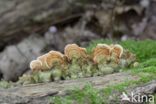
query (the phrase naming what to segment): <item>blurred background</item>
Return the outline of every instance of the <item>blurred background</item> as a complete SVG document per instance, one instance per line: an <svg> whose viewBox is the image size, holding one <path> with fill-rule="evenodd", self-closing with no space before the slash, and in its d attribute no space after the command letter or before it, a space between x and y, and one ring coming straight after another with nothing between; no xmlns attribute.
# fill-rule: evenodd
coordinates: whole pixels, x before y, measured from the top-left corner
<svg viewBox="0 0 156 104"><path fill-rule="evenodd" d="M20 75L29 69L29 62L39 56L51 50L57 50L63 52L65 45L69 43L76 43L79 45L84 47L88 45L90 41L97 39L115 39L119 40L124 41L128 39L134 39L138 41L145 39L156 39L156 0L0 0L0 79L16 81Z"/></svg>

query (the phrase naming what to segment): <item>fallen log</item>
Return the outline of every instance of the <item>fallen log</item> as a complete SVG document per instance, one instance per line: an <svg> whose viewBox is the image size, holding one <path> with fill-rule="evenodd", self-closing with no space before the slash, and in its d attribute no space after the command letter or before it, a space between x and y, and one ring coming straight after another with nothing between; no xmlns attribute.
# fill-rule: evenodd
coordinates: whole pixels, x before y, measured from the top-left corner
<svg viewBox="0 0 156 104"><path fill-rule="evenodd" d="M121 104L144 104L148 102L149 100L150 102L148 103L153 103L153 104L155 103L155 99L154 96L156 93L156 80L154 80L150 82L140 86L138 86L132 89L131 88L127 89L127 95L128 99L126 100L121 100ZM122 96L121 94L120 98Z"/></svg>
<svg viewBox="0 0 156 104"><path fill-rule="evenodd" d="M67 94L69 90L73 90L74 87L82 89L87 83L91 83L95 88L100 89L106 88L108 86L113 85L115 84L124 82L128 80L134 80L138 79L138 77L130 75L129 73L117 73L108 75L102 77L102 76L86 78L82 78L74 80L67 80L58 82L54 82L37 84L29 85L25 86L21 86L13 88L5 89L0 89L0 103L8 103L15 104L19 103L34 104L47 104L48 102L48 96L65 95Z"/></svg>
<svg viewBox="0 0 156 104"><path fill-rule="evenodd" d="M136 94L142 94L151 95L149 94L153 95L151 94L156 94L156 80L150 82L145 84L146 85L139 86L135 88L130 90L129 92L134 92L134 96Z"/></svg>

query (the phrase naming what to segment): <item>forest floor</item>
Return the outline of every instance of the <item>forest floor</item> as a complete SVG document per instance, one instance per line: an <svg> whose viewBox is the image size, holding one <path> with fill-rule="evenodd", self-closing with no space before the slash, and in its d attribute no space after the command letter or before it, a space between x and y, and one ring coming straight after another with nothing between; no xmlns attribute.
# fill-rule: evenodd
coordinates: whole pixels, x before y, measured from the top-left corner
<svg viewBox="0 0 156 104"><path fill-rule="evenodd" d="M49 95L48 98L48 103L61 104L111 104L120 104L121 102L121 96L123 92L127 93L128 94L132 91L137 87L145 85L151 82L156 80L156 41L152 40L136 41L133 40L121 41L116 42L112 40L98 40L90 43L90 44L87 48L88 52L92 52L90 51L95 47L97 43L105 43L109 44L113 43L117 43L121 44L124 48L129 50L137 56L137 61L140 64L136 67L131 67L122 69L119 73L120 77L115 77L117 78L116 80L114 75L118 75L118 72L117 74L107 75L102 78L101 76L101 80L111 83L106 86L102 88L101 87L99 88L93 84L88 82L84 82L85 84L81 89L78 85L82 83L76 81L78 80L76 79L74 84L71 84L72 88L75 83L76 87L74 88L68 93L64 95L55 95L57 96ZM8 90L13 91L9 88L3 91L8 97L7 93L10 91ZM2 87L8 87L6 83L6 86L4 83L0 83L1 88ZM23 94L23 92L18 91L17 87L16 92L20 92L22 97L27 96ZM48 91L52 90L53 89L48 89L47 84L44 85L42 84ZM71 85L67 86L66 83L61 86L60 85L60 89L64 86L68 87ZM156 94L154 89L154 91L154 92L149 93L155 96ZM1 94L0 95L0 98L2 96L2 90L0 90ZM49 83L52 85L56 87L54 83ZM120 74L121 73L128 73L126 74ZM31 88L27 90L25 91L31 90ZM74 83L74 80L70 81L72 82L73 81ZM98 80L100 80L99 76ZM111 80L115 80L114 82ZM0 99L0 103L1 102L1 98ZM117 79L119 78L120 80ZM150 103L153 104L155 103Z"/></svg>

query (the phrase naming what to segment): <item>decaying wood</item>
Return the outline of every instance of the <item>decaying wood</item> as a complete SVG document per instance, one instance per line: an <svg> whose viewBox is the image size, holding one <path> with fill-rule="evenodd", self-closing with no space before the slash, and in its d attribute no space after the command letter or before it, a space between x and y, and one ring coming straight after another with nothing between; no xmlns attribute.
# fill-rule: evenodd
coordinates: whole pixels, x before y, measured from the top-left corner
<svg viewBox="0 0 156 104"><path fill-rule="evenodd" d="M156 80L155 80L153 81L152 81L143 85L139 86L138 86L135 88L131 89L127 89L127 94L131 100L130 101L126 101L125 99L125 101L121 101L121 104L144 104L146 103L142 101L142 96L149 96L150 99L150 95L151 96L156 94ZM139 99L137 98L140 98L135 96L140 96L141 100ZM152 98L154 102L153 103L153 104L156 102L154 101L155 97L154 99ZM137 100L132 100L133 98ZM144 99L145 101L148 99ZM142 102L139 102L140 101Z"/></svg>
<svg viewBox="0 0 156 104"><path fill-rule="evenodd" d="M69 91L67 90L71 90L76 87L76 88L80 88L80 89L84 87L87 83L91 83L94 87L100 89L105 88L111 85L118 84L116 83L121 83L130 80L136 80L139 78L131 75L127 73L117 73L115 74L107 75L103 77L101 76L98 77L84 78L73 80L69 80L57 82L44 83L40 84L29 85L25 86L21 86L13 88L5 89L7 90L1 89L0 90L0 103L9 103L13 104L18 102L19 103L39 104L48 103L48 99L46 98L49 96L64 95Z"/></svg>
<svg viewBox="0 0 156 104"><path fill-rule="evenodd" d="M149 95L156 94L156 80L153 81L146 84L135 88L130 90L131 91L127 91L130 92L128 93L133 92L135 96L137 94L144 95L142 94Z"/></svg>

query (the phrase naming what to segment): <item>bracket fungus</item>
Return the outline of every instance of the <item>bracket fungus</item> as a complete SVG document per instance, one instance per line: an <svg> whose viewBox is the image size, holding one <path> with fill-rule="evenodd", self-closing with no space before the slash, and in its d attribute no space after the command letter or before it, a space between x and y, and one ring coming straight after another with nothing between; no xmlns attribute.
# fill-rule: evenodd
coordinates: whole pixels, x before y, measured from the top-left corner
<svg viewBox="0 0 156 104"><path fill-rule="evenodd" d="M107 61L105 62L112 60L110 59L114 59L116 63L119 63L119 59L120 59L123 53L123 47L121 45L117 44L113 45L112 43L112 45L102 44L97 44L97 45L93 52L93 59L95 63L100 63L102 61Z"/></svg>
<svg viewBox="0 0 156 104"><path fill-rule="evenodd" d="M50 52L38 57L37 59L30 62L30 67L32 70L33 71L44 71L49 70L55 66L56 65L60 65L61 66L65 64L65 57L62 53L55 51L50 51Z"/></svg>
<svg viewBox="0 0 156 104"><path fill-rule="evenodd" d="M37 59L30 62L30 67L33 73L31 78L25 78L28 79L34 79L36 83L37 82L53 81L62 79L72 79L84 77L89 77L102 75L109 74L116 72L123 68L127 67L135 63L136 59L135 55L129 51L123 48L121 45L117 44L110 44L112 45L104 44L99 44L95 47L91 53L92 54L87 53L86 49L78 46L77 44L69 44L65 46L64 50L64 54L61 53L57 51L51 51L43 55L38 57ZM38 79L43 79L45 80L38 81ZM36 81L36 77L37 75L37 79Z"/></svg>
<svg viewBox="0 0 156 104"><path fill-rule="evenodd" d="M74 58L78 59L81 58L87 58L87 54L86 49L78 46L79 45L73 44L70 44L66 45L66 46L64 50L64 52L68 59L71 60Z"/></svg>
<svg viewBox="0 0 156 104"><path fill-rule="evenodd" d="M93 61L96 63L100 63L101 61L105 61L104 62L108 60L109 60L110 56L110 46L106 44L97 44L97 45L93 51Z"/></svg>

